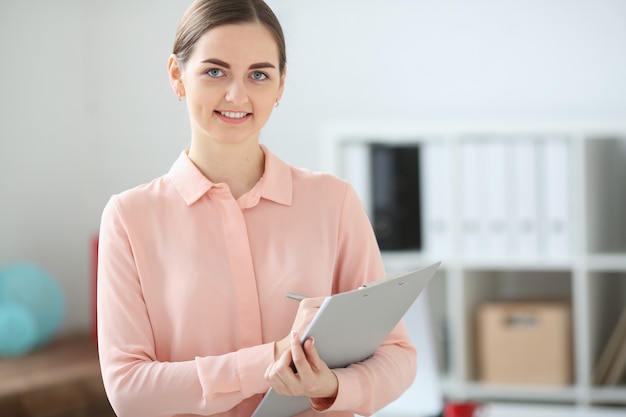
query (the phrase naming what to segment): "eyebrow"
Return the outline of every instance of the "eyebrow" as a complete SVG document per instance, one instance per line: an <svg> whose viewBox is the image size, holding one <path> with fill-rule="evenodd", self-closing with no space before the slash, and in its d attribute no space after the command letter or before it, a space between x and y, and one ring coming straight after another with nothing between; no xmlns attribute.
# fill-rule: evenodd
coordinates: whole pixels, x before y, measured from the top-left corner
<svg viewBox="0 0 626 417"><path fill-rule="evenodd" d="M202 61L202 63L209 63L221 66L227 69L231 69L231 65L219 59L213 58L209 58L207 59ZM277 68L272 64L268 62L261 62L259 63L255 63L250 65L249 69L275 68Z"/></svg>

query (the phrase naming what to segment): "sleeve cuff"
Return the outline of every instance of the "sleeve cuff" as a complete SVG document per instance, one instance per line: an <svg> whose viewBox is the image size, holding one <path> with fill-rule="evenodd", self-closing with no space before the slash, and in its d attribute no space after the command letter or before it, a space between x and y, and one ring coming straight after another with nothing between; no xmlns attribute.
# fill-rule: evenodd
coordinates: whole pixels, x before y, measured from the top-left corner
<svg viewBox="0 0 626 417"><path fill-rule="evenodd" d="M241 383L241 390L244 398L257 394L266 392L270 386L264 375L267 368L274 360L274 342L264 344L251 349L246 349L238 351L238 372Z"/></svg>
<svg viewBox="0 0 626 417"><path fill-rule="evenodd" d="M357 404L363 401L363 399L354 397L362 394L362 390L358 389L359 385L359 379L357 373L348 368L339 368L333 369L338 381L338 392L336 398L332 402L328 399L310 399L310 403L313 409L319 412L345 410L350 410Z"/></svg>
<svg viewBox="0 0 626 417"><path fill-rule="evenodd" d="M269 388L269 384L264 377L265 371L274 359L274 343L268 343L231 353L218 358L214 357L195 357L198 374L204 397L206 398L215 393L227 393L240 392L244 399L256 394L265 393Z"/></svg>

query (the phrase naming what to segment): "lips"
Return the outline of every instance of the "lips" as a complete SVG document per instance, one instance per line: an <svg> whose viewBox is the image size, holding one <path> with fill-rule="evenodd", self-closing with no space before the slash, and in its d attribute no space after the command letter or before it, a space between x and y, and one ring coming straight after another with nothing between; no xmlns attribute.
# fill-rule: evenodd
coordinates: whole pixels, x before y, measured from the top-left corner
<svg viewBox="0 0 626 417"><path fill-rule="evenodd" d="M241 112L225 111L215 111L215 113L218 118L226 123L234 124L243 123L251 117L252 113Z"/></svg>

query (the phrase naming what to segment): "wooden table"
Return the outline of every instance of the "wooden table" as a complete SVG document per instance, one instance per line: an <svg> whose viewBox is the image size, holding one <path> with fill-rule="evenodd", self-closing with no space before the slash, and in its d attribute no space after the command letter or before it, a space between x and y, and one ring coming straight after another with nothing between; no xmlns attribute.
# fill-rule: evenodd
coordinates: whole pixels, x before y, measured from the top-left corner
<svg viewBox="0 0 626 417"><path fill-rule="evenodd" d="M95 343L86 335L76 335L59 339L25 356L17 358L0 358L0 416L5 417L115 417L104 392Z"/></svg>

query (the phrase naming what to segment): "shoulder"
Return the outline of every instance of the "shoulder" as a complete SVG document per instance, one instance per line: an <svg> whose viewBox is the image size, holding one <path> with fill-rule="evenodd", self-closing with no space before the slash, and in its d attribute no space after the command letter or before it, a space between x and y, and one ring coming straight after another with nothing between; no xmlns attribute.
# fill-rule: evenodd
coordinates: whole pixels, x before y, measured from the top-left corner
<svg viewBox="0 0 626 417"><path fill-rule="evenodd" d="M147 183L141 184L122 192L118 195L118 199L125 204L135 204L150 203L168 198L176 190L172 183L171 179L167 175L163 175Z"/></svg>
<svg viewBox="0 0 626 417"><path fill-rule="evenodd" d="M115 211L120 216L146 215L151 210L149 209L161 206L164 202L172 198L175 194L176 190L171 181L165 174L149 182L138 185L111 196L105 207L105 212L110 211Z"/></svg>
<svg viewBox="0 0 626 417"><path fill-rule="evenodd" d="M336 176L322 172L299 167L280 158L274 154L266 147L262 146L266 156L266 176L269 186L277 193L277 189L292 189L294 194L308 193L323 189L328 193L339 194L344 194L349 186L348 182Z"/></svg>
<svg viewBox="0 0 626 417"><path fill-rule="evenodd" d="M344 193L350 188L350 184L345 180L334 175L327 173L318 171L314 171L307 169L298 167L288 164L290 168L294 182L294 187L300 186L307 187L322 187L330 191L334 191Z"/></svg>
<svg viewBox="0 0 626 417"><path fill-rule="evenodd" d="M265 147L263 147L266 157L266 170L268 185L270 193L284 197L289 194L288 200L293 199L294 203L312 204L317 205L323 201L331 201L336 204L352 191L352 188L348 182L334 175L319 171L315 171L292 164L281 159L272 153Z"/></svg>
<svg viewBox="0 0 626 417"><path fill-rule="evenodd" d="M361 204L360 200L351 184L347 181L337 176L327 173L300 168L290 165L291 173L292 171L294 197L311 202L312 199L318 204L326 204L336 207L334 208L345 206L351 207Z"/></svg>

